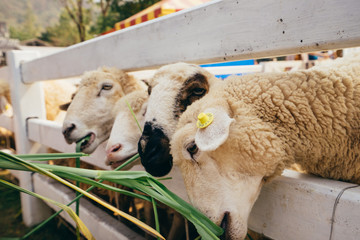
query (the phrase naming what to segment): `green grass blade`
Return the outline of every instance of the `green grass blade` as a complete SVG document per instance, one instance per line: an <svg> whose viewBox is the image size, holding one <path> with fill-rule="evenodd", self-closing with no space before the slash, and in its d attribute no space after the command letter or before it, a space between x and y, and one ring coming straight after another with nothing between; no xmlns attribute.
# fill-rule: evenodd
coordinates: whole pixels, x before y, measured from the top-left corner
<svg viewBox="0 0 360 240"><path fill-rule="evenodd" d="M114 187L106 184L101 184L102 180L101 180L97 182L88 178L83 177L73 174L65 173L69 175L67 177L63 176L66 178L72 179L71 176L76 176L87 180L81 182L86 183L92 186L87 189L86 192L89 192L96 187L102 187L102 188L110 190L131 196L150 201L150 198L146 196L139 194L138 194ZM35 232L42 228L44 226L63 211L63 209L61 209L45 220L41 223L39 224L29 232L20 239L25 239L30 236ZM118 167L114 170L116 171L120 170L137 159L138 159L139 155L137 154ZM83 196L83 194L80 194L74 199L69 203L66 205L69 206L75 202ZM70 155L66 153L62 155ZM0 240L5 240L1 238L0 238ZM60 173L57 175L61 176ZM34 154L37 155L39 154ZM79 155L81 154L76 154Z"/></svg>
<svg viewBox="0 0 360 240"><path fill-rule="evenodd" d="M47 153L45 154L16 154L15 156L24 160L31 161L44 161L62 159L73 158L89 156L88 154L80 153Z"/></svg>
<svg viewBox="0 0 360 240"><path fill-rule="evenodd" d="M34 163L34 165L42 167L51 171L56 174L62 174L69 173L68 177L76 177L72 175L76 175L87 178L97 179L101 181L106 180L126 186L135 189L144 193L167 205L177 211L194 224L198 231L204 239L219 239L215 236L219 236L222 234L223 230L212 222L204 215L191 205L170 191L156 179L146 172L132 171L109 171L97 170L79 169L67 167ZM3 163L0 156L0 166L1 168ZM61 176L66 177L66 174Z"/></svg>
<svg viewBox="0 0 360 240"><path fill-rule="evenodd" d="M133 117L136 122L139 129L141 133L143 132L141 127L132 109L130 105L126 99L125 101L129 109L130 110Z"/></svg>
<svg viewBox="0 0 360 240"><path fill-rule="evenodd" d="M91 233L82 221L74 212L71 208L61 203L57 202L53 200L40 195L27 190L22 188L18 186L1 179L0 178L0 183L24 193L25 193L38 198L44 201L46 201L55 205L61 208L68 213L68 214L74 221L84 235L87 239L95 240Z"/></svg>
<svg viewBox="0 0 360 240"><path fill-rule="evenodd" d="M71 188L82 193L87 197L107 208L112 211L117 215L119 215L132 222L138 226L156 237L160 237L161 239L165 238L155 230L149 226L143 223L130 215L123 212L109 204L92 195L70 183L43 168L39 167L40 164L38 164L27 162L15 156L0 151L0 158L2 158L18 164L27 168L31 171L38 172L49 177L54 179ZM87 169L79 169L75 168L75 170L81 172ZM48 165L48 167L53 167L54 169L55 165ZM62 167L66 169L68 167ZM95 172L100 172L98 171L92 171ZM45 163L41 165L46 165ZM86 171L91 171L90 169ZM60 166L55 166L58 167Z"/></svg>
<svg viewBox="0 0 360 240"><path fill-rule="evenodd" d="M155 199L153 198L151 198L153 208L155 221L156 230L159 232L160 232L160 226L159 221L157 208Z"/></svg>
<svg viewBox="0 0 360 240"><path fill-rule="evenodd" d="M148 201L151 201L151 198L147 196L140 194L139 194L125 190L118 188L102 183L98 182L94 180L77 175L72 173L58 172L54 172L54 174L58 175L64 178L73 180L90 185L101 188L109 190L133 197L134 197Z"/></svg>

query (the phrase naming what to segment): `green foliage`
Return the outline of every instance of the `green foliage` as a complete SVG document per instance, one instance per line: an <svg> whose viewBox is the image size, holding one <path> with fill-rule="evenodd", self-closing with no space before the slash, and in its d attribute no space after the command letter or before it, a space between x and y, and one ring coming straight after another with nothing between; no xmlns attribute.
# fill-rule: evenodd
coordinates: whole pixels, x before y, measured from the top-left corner
<svg viewBox="0 0 360 240"><path fill-rule="evenodd" d="M16 190L5 186L0 184L0 210L1 214L0 221L0 238L4 240L4 236L10 239L11 236L14 240L17 236L18 239L28 232L31 228L25 226L22 220L21 206L20 197L20 193ZM35 233L30 237L28 238L29 240L42 239L60 240L67 239L74 239L74 234L62 223L60 219L57 218L47 224L46 228L44 228L40 231ZM13 177L12 178L9 171L0 171L0 179L10 182L16 183ZM56 233L61 232L61 235Z"/></svg>
<svg viewBox="0 0 360 240"><path fill-rule="evenodd" d="M107 181L122 185L136 190L143 193L172 208L180 213L191 222L192 222L200 235L205 239L217 239L224 231L204 215L191 205L170 191L156 179L146 172L134 171L119 171L93 170L36 163L31 163L15 156L10 155L0 151L0 167L3 168L38 172L46 175L80 192L86 196L100 203L96 198L84 191L63 180L61 177L81 182L91 183L95 180ZM136 219L122 212L110 205L105 203L101 204L123 217L131 221L146 230L150 231L154 234L158 234L153 229L143 224ZM105 184L97 185L100 186L105 186Z"/></svg>
<svg viewBox="0 0 360 240"><path fill-rule="evenodd" d="M110 12L104 17L101 15L99 15L95 22L90 28L90 33L95 34L99 34L114 28L115 23L119 21L118 18L118 14L114 12Z"/></svg>
<svg viewBox="0 0 360 240"><path fill-rule="evenodd" d="M21 24L15 27L14 26L10 26L9 30L10 34L10 37L13 38L21 40L26 40L31 39L36 37L40 30L40 26L38 22L37 16L35 15L31 5L27 3L27 8L24 17L24 19Z"/></svg>
<svg viewBox="0 0 360 240"><path fill-rule="evenodd" d="M0 21L5 21L10 29L10 25L11 26L16 28L24 23L24 21L28 6L31 6L33 13L37 16L38 22L42 30L46 27L56 23L58 21L59 15L61 10L60 5L58 0L0 0Z"/></svg>
<svg viewBox="0 0 360 240"><path fill-rule="evenodd" d="M135 14L149 7L160 0L142 0L134 1L116 0L112 0L111 3L109 13L104 17L100 14L97 19L96 23L92 26L90 32L94 34L99 34L108 30L114 28L115 23L119 22L130 17Z"/></svg>
<svg viewBox="0 0 360 240"><path fill-rule="evenodd" d="M117 13L118 15L118 20L120 21L128 18L137 13L158 2L160 1L158 0L145 0L131 1L117 0L113 0L111 6L111 11Z"/></svg>
<svg viewBox="0 0 360 240"><path fill-rule="evenodd" d="M56 24L52 26L46 28L46 29L41 35L39 38L42 40L50 42L55 46L68 46L80 42L80 41L76 27L65 10L63 10L60 16L59 23Z"/></svg>

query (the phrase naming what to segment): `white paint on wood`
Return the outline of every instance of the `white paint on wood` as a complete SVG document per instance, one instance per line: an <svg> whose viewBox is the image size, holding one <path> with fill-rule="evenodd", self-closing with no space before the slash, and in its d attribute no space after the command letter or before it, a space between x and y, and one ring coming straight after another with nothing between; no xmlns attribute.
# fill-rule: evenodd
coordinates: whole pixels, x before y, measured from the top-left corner
<svg viewBox="0 0 360 240"><path fill-rule="evenodd" d="M24 77L24 82L62 78L81 74L85 71L95 69L101 66L112 66L127 70L150 68L179 61L203 63L257 58L323 50L360 46L360 1L356 0L341 1L337 0L319 0L315 1L281 0L254 1L240 0L214 0L206 4L137 25L69 47L58 53L24 63L22 69Z"/></svg>
<svg viewBox="0 0 360 240"><path fill-rule="evenodd" d="M325 179L288 170L285 171L282 176L275 179L270 183L264 186L259 197L254 206L249 219L249 227L253 230L274 239L282 240L289 239L295 240L299 239L311 239L328 240L330 235L331 221L334 204L338 195L344 188L357 185L343 182ZM335 223L333 229L333 239L358 239L360 235L360 211L357 211L360 203L360 186L345 191L341 198L335 214Z"/></svg>
<svg viewBox="0 0 360 240"><path fill-rule="evenodd" d="M16 149L18 154L28 154L34 144L28 140L26 132L26 119L33 117L45 118L45 109L41 82L28 85L25 85L22 81L20 73L20 63L23 61L30 60L39 56L36 52L24 51L9 51L7 54L7 59L10 69L10 82L9 80L12 105L14 114L13 119ZM21 194L22 215L24 223L28 226L34 225L47 218L50 214L50 209L40 200L32 197L24 193ZM31 191L33 190L31 173L27 172L21 172L18 176L20 182L20 186Z"/></svg>
<svg viewBox="0 0 360 240"><path fill-rule="evenodd" d="M84 197L80 200L80 212L79 216L84 223L96 239L107 240L134 240L139 240L144 238L130 229L125 225L92 204ZM47 178L38 174L34 174L34 191L39 194L66 205L75 198L74 192L70 189L52 179ZM66 212L62 212L61 216L75 228L75 223ZM50 203L46 203L57 212L59 208ZM75 204L71 204L71 208L75 211Z"/></svg>

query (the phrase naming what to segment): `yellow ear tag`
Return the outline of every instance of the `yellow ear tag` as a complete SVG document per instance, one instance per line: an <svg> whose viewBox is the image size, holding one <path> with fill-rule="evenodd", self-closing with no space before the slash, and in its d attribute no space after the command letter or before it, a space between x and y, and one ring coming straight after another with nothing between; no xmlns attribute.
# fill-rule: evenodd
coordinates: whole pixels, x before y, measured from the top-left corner
<svg viewBox="0 0 360 240"><path fill-rule="evenodd" d="M5 110L8 110L11 106L8 104L5 105Z"/></svg>
<svg viewBox="0 0 360 240"><path fill-rule="evenodd" d="M197 127L200 128L205 128L211 124L213 122L214 116L212 113L203 113L203 112L198 115Z"/></svg>

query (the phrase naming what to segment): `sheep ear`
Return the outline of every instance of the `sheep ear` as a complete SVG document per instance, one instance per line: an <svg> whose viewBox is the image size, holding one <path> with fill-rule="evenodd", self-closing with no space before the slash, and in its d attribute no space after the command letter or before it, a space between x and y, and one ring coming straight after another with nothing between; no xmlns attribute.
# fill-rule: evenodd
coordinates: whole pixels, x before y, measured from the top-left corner
<svg viewBox="0 0 360 240"><path fill-rule="evenodd" d="M144 79L140 80L143 82L144 82L147 87L147 90L149 96L151 93L152 88L148 80Z"/></svg>
<svg viewBox="0 0 360 240"><path fill-rule="evenodd" d="M201 151L212 151L216 149L224 143L227 139L229 135L229 131L230 125L235 120L230 117L226 111L213 108L205 110L205 113L211 112L214 116L214 119L212 123L205 128L199 128L195 136L195 142L198 147Z"/></svg>
<svg viewBox="0 0 360 240"><path fill-rule="evenodd" d="M71 103L72 102L68 102L68 103L63 104L59 106L59 109L64 111L68 111L67 110L69 107Z"/></svg>

